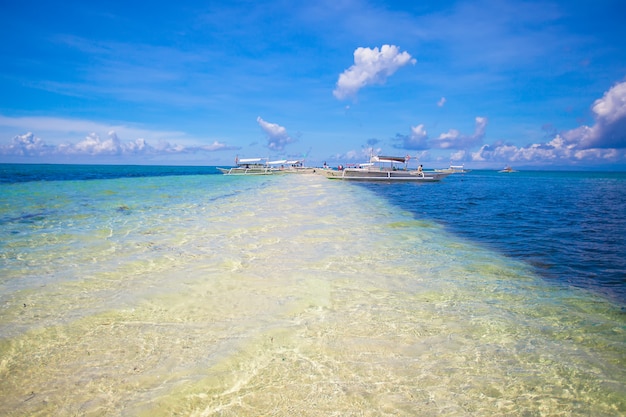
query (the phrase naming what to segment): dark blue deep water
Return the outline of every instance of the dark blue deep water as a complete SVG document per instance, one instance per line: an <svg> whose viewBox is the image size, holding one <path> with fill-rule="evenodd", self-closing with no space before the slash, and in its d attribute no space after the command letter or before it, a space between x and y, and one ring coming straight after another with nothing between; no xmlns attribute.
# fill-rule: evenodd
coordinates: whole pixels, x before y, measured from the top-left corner
<svg viewBox="0 0 626 417"><path fill-rule="evenodd" d="M455 174L436 184L358 184L378 193L403 209L413 212L417 218L430 220L444 225L448 231L462 238L481 244L508 256L532 265L541 277L596 291L626 306L626 173L572 172L520 172L504 174L493 171L473 171L465 174Z"/></svg>

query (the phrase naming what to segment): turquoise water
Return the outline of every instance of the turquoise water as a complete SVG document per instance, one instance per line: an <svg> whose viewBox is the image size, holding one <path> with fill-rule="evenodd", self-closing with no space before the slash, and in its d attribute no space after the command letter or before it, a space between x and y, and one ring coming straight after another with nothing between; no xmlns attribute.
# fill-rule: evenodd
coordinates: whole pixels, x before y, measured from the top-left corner
<svg viewBox="0 0 626 417"><path fill-rule="evenodd" d="M504 226L529 228L524 213L511 217L466 208L491 196L486 186L503 198L515 189L518 203L529 197L520 188L533 189L534 211L551 210L546 178L506 178L480 172L450 177L438 184L364 185L330 181L316 174L242 178L212 175L212 170L186 168L184 175L99 175L99 179L27 180L0 184L0 373L0 415L208 415L343 416L418 415L577 415L612 416L626 413L626 315L620 301L619 262L597 261L594 271L618 270L612 278L587 284L592 275L576 280L576 262L563 269L547 267L531 244L501 243ZM543 245L562 234L543 220ZM613 230L621 225L618 215L609 220L606 209L602 214ZM617 197L620 186L601 176ZM562 256L559 244L554 243L552 259ZM610 241L603 250L615 251Z"/></svg>

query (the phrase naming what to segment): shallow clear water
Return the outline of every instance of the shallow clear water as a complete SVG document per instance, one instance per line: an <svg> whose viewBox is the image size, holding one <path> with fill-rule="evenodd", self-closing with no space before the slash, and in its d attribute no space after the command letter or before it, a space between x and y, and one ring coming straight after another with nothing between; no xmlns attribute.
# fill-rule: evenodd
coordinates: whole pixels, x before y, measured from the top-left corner
<svg viewBox="0 0 626 417"><path fill-rule="evenodd" d="M89 180L8 183L1 186L0 210L0 373L0 415L270 415L285 416L372 415L579 415L612 416L626 413L626 315L620 303L593 290L538 274L536 265L492 247L488 240L479 240L450 219L437 219L433 195L465 185L471 178L450 177L440 184L396 187L358 185L305 175L235 178L212 174Z"/></svg>

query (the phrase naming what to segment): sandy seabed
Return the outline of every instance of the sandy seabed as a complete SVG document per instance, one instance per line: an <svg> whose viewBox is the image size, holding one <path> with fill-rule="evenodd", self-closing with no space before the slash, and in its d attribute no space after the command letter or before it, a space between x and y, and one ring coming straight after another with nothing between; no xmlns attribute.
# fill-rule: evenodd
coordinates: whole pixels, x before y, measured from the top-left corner
<svg viewBox="0 0 626 417"><path fill-rule="evenodd" d="M104 213L97 236L87 232L66 256L65 268L49 271L47 280L5 296L0 312L2 328L0 343L0 415L184 416L473 416L496 415L537 416L614 416L626 413L626 321L620 309L587 293L546 284L520 264L446 234L440 227L400 212L362 189L316 176L297 176L272 179L240 179L224 188L222 199L195 197L174 202L171 211L149 208L134 216L132 202L124 203L132 213ZM38 236L57 245L62 236ZM136 199L155 197L139 194Z"/></svg>

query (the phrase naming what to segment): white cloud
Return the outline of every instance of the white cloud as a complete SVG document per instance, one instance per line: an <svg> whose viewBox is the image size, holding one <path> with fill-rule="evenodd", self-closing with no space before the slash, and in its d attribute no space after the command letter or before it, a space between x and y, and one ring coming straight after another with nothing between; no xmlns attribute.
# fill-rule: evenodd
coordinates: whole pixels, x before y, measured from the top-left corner
<svg viewBox="0 0 626 417"><path fill-rule="evenodd" d="M259 116L257 118L257 122L264 132L266 133L268 141L268 148L274 150L283 150L286 145L295 142L295 140L289 136L285 128L277 124L268 122L264 120Z"/></svg>
<svg viewBox="0 0 626 417"><path fill-rule="evenodd" d="M93 157L112 156L122 157L143 155L148 156L179 154L187 154L199 152L210 152L224 150L234 150L235 149L215 140L211 145L189 146L184 146L176 144L171 144L167 141L162 140L158 142L157 146L151 146L144 138L139 138L132 141L121 141L115 131L110 131L107 139L102 140L96 133L91 133L77 143L66 142L58 145L48 145L42 139L37 137L31 132L21 135L15 136L8 145L0 145L0 156L11 157L62 157L85 156Z"/></svg>
<svg viewBox="0 0 626 417"><path fill-rule="evenodd" d="M199 146L197 149L211 152L215 151L226 150L232 150L237 148L233 147L225 145L225 144L218 141L214 141L212 144L208 145Z"/></svg>
<svg viewBox="0 0 626 417"><path fill-rule="evenodd" d="M446 102L446 98L445 97L441 97L441 99L437 102L437 106L439 107L443 107L444 106Z"/></svg>
<svg viewBox="0 0 626 417"><path fill-rule="evenodd" d="M341 100L356 95L359 90L367 85L384 83L387 78L393 74L401 67L409 63L415 64L416 60L411 57L407 52L400 52L398 47L394 45L383 45L380 50L376 47L372 49L360 47L354 51L354 64L340 75L333 93L336 98Z"/></svg>
<svg viewBox="0 0 626 417"><path fill-rule="evenodd" d="M456 152L455 152L450 155L450 161L462 161L465 159L467 152L464 150L460 150Z"/></svg>
<svg viewBox="0 0 626 417"><path fill-rule="evenodd" d="M478 151L471 153L471 160L478 162L502 162L523 163L531 165L560 164L592 164L615 163L623 162L626 157L626 95L626 81L615 85L604 94L602 98L596 100L591 109L593 113L595 123L591 126L585 125L557 134L549 142L519 147L511 144L498 143L490 145L483 145Z"/></svg>
<svg viewBox="0 0 626 417"><path fill-rule="evenodd" d="M36 156L48 154L53 148L48 146L39 138L35 137L33 133L29 132L26 134L15 136L9 145L0 146L0 155L27 156Z"/></svg>
<svg viewBox="0 0 626 417"><path fill-rule="evenodd" d="M97 155L121 155L126 149L126 147L122 145L117 135L114 131L109 131L109 138L103 141L94 133L89 134L85 139L79 142L74 146L69 148L78 154Z"/></svg>
<svg viewBox="0 0 626 417"><path fill-rule="evenodd" d="M454 149L463 150L471 147L481 142L485 134L487 119L484 117L475 117L475 132L471 135L464 135L456 129L450 129L448 132L440 134L438 138L430 140L423 123L412 127L410 135L405 135L397 134L395 140L400 143L393 147L411 150L419 150L423 151L431 148L440 149Z"/></svg>
<svg viewBox="0 0 626 417"><path fill-rule="evenodd" d="M475 117L475 132L471 135L464 135L455 129L450 129L448 132L440 134L438 138L431 141L431 145L435 148L446 149L464 149L469 148L481 142L485 134L487 123L487 118L483 117Z"/></svg>
<svg viewBox="0 0 626 417"><path fill-rule="evenodd" d="M419 124L419 125L411 127L411 136L410 136L412 141L421 142L429 138L426 130L425 129L423 124Z"/></svg>
<svg viewBox="0 0 626 417"><path fill-rule="evenodd" d="M514 145L499 143L492 145L483 145L477 152L471 153L471 160L478 162L503 162L522 163L531 165L562 164L580 164L585 163L589 164L618 162L626 156L625 152L620 152L616 149L602 149L598 148L588 149L579 149L561 136L558 135L550 141L544 144L532 144L525 147L518 147Z"/></svg>
<svg viewBox="0 0 626 417"><path fill-rule="evenodd" d="M425 150L429 148L427 131L425 129L424 124L419 124L419 125L411 127L411 132L409 135L405 135L397 134L395 139L401 143L395 146L397 148L412 150Z"/></svg>
<svg viewBox="0 0 626 417"><path fill-rule="evenodd" d="M358 150L350 150L346 152L341 154L339 153L332 156L331 159L343 163L347 162L350 163L358 163L365 162L369 161L372 155L380 155L382 152L382 148L374 146L363 146Z"/></svg>
<svg viewBox="0 0 626 417"><path fill-rule="evenodd" d="M595 122L593 126L582 126L562 133L561 135L568 143L576 145L578 149L609 148L613 148L622 149L626 148L626 82L622 82L617 84L607 91L602 98L596 100L591 108Z"/></svg>
<svg viewBox="0 0 626 417"><path fill-rule="evenodd" d="M88 120L64 118L44 117L8 117L0 115L0 132L13 132L18 131L37 132L51 142L79 141L83 140L85 134L89 132L98 132L102 133L107 132L114 131L121 137L139 137L148 138L151 140L174 140L180 143L186 143L190 144L198 140L194 138L189 138L183 131L170 131L146 129L136 125L112 124L101 123Z"/></svg>
<svg viewBox="0 0 626 417"><path fill-rule="evenodd" d="M131 157L142 157L149 159L172 155L185 155L208 152L235 150L240 147L229 146L222 142L215 140L210 144L202 144L202 139L189 137L184 132L151 130L129 125L110 125L86 120L43 117L7 117L0 115L0 134L22 130L30 133L14 136L7 146L0 143L0 156L5 160L20 160L24 158L40 158L49 162L63 162L79 160L87 162L105 159L109 162ZM103 140L97 132L108 132ZM41 132L41 137L35 136L32 131ZM126 141L121 138L134 138Z"/></svg>

